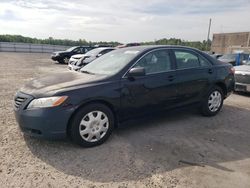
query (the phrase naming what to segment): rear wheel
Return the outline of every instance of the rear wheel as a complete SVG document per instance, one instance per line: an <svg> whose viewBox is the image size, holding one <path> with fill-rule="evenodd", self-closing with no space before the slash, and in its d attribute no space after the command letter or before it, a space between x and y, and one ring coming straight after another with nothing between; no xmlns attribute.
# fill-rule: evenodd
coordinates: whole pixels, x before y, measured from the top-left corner
<svg viewBox="0 0 250 188"><path fill-rule="evenodd" d="M224 96L223 92L221 88L216 86L209 90L209 91L202 103L202 108L201 106L202 113L203 115L208 116L213 116L217 114L221 109L223 105Z"/></svg>
<svg viewBox="0 0 250 188"><path fill-rule="evenodd" d="M114 126L114 117L112 111L106 106L102 104L91 104L84 107L77 112L72 121L70 133L73 141L78 144L85 147L91 147L99 145L106 141L111 134Z"/></svg>

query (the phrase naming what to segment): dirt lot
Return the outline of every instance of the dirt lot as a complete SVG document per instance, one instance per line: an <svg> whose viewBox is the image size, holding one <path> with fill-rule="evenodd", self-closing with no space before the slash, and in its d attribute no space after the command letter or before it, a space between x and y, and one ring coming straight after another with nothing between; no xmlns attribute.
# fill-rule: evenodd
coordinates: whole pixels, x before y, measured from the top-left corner
<svg viewBox="0 0 250 188"><path fill-rule="evenodd" d="M123 127L117 130L106 143L98 147L86 149L77 146L68 141L48 141L33 139L22 135L14 118L12 107L13 95L23 84L32 78L45 73L66 70L66 66L55 64L49 59L49 54L0 53L0 172L0 179L1 187L125 187L217 187L221 188L250 187L250 95L233 94L225 102L222 112L215 117L209 118L203 117L194 109L190 110L186 109L169 112L144 120L136 120L125 123ZM196 166L180 163L180 160L198 163Z"/></svg>

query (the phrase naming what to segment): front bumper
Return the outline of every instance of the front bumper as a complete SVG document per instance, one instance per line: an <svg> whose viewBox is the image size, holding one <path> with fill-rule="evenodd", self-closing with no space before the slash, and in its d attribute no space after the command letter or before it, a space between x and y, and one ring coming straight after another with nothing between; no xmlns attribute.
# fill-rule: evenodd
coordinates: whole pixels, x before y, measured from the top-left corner
<svg viewBox="0 0 250 188"><path fill-rule="evenodd" d="M235 86L235 91L248 92L250 92L250 84L238 83L236 81Z"/></svg>
<svg viewBox="0 0 250 188"><path fill-rule="evenodd" d="M82 67L71 64L68 64L68 69L70 70L79 71Z"/></svg>
<svg viewBox="0 0 250 188"><path fill-rule="evenodd" d="M71 116L73 112L72 108L60 106L51 108L26 109L26 107L33 98L29 97L27 97L27 100L21 105L17 108L15 107L14 109L15 117L19 125L21 130L26 134L35 137L49 139L59 139L66 138L67 134L67 125ZM26 94L21 94L27 96Z"/></svg>
<svg viewBox="0 0 250 188"><path fill-rule="evenodd" d="M57 61L61 59L62 58L58 55L52 55L51 58L53 61Z"/></svg>
<svg viewBox="0 0 250 188"><path fill-rule="evenodd" d="M69 64L75 65L78 61L80 59L73 59L71 57L68 63Z"/></svg>

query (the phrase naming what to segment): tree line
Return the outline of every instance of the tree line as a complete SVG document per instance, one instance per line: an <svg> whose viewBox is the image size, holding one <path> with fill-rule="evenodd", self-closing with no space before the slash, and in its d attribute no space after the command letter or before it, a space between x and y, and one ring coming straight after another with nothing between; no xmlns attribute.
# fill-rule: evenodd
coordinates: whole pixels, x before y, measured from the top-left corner
<svg viewBox="0 0 250 188"><path fill-rule="evenodd" d="M55 39L51 37L50 37L46 39L40 39L28 37L26 37L19 35L0 35L0 42L19 42L24 43L43 44L59 45L68 46L73 46L88 45L103 44L108 44L114 46L116 46L120 44L121 43L115 42L107 42L103 41L97 42L86 41L85 39L74 40L64 39Z"/></svg>
<svg viewBox="0 0 250 188"><path fill-rule="evenodd" d="M19 35L0 35L0 42L20 42L24 43L45 44L58 45L71 46L88 45L92 46L96 44L100 44L116 46L122 44L116 41L112 41L108 42L104 41L95 42L87 41L84 39L75 40L63 39L55 39L51 37L47 39L40 39L28 37L26 37ZM168 38L164 38L158 40L146 42L143 42L140 44L145 45L179 45L192 47L205 51L210 51L211 41L208 42L204 40L205 41L186 41L179 39L174 38L166 39Z"/></svg>
<svg viewBox="0 0 250 188"><path fill-rule="evenodd" d="M173 38L168 39L164 38L162 39L149 42L144 42L141 44L146 45L178 45L191 47L199 49L203 51L209 51L211 47L211 40L208 41L208 42L204 40L202 42L200 41L187 41L179 39Z"/></svg>

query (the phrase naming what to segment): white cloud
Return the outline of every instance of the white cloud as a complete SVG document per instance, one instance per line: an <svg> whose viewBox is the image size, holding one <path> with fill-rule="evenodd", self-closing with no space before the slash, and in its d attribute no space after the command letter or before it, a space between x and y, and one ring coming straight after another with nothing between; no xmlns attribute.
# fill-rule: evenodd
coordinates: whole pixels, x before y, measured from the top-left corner
<svg viewBox="0 0 250 188"><path fill-rule="evenodd" d="M186 40L202 40L206 39L208 23L210 16L213 20L212 25L212 32L227 32L250 31L249 16L250 0L227 1L225 0L218 1L212 0L208 1L196 0L184 0L180 1L168 0L128 0L124 1L120 0L108 0L104 1L94 0L64 0L60 1L50 0L2 0L0 3L0 23L1 25L0 34L18 34L40 38L47 38L51 36L55 38L83 39L94 41L118 41L122 42L147 41L165 37L167 38L174 37Z"/></svg>

